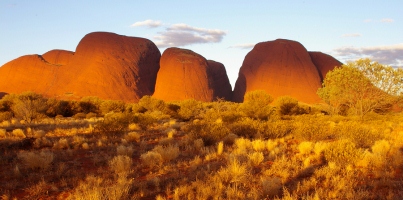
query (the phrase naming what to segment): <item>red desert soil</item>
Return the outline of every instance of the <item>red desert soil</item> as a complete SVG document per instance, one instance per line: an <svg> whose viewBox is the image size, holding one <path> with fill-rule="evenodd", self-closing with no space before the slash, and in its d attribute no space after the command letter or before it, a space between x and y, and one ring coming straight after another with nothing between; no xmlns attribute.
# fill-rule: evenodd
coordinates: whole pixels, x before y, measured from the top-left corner
<svg viewBox="0 0 403 200"><path fill-rule="evenodd" d="M275 98L287 95L306 103L316 103L321 101L316 93L317 89L321 87L321 73L325 73L332 68L333 63L328 64L329 60L332 62L336 59L324 59L326 54L315 55L313 60L310 55L303 45L295 41L280 39L276 39L278 40L258 43L246 56L239 72L239 76L235 85L233 101L242 102L245 93L249 91L258 90L264 90Z"/></svg>
<svg viewBox="0 0 403 200"><path fill-rule="evenodd" d="M224 66L220 63L213 61L208 61L202 56L190 50L177 48L168 48L162 53L160 64L160 69L158 73L155 90L153 97L167 101L184 100L193 98L193 99L206 102L216 100L216 98L222 98L230 100L231 96L231 87Z"/></svg>
<svg viewBox="0 0 403 200"><path fill-rule="evenodd" d="M43 55L29 55L20 57L7 63L0 68L0 92L9 93L20 93L26 91L31 91L42 94L49 97L55 97L61 99L78 99L85 96L97 96L103 99L108 99L121 100L135 102L145 95L151 95L154 91L154 87L159 66L160 52L154 43L147 39L134 37L130 37L104 32L95 32L86 35L80 42L77 47L75 53L62 50L53 50L48 52Z"/></svg>

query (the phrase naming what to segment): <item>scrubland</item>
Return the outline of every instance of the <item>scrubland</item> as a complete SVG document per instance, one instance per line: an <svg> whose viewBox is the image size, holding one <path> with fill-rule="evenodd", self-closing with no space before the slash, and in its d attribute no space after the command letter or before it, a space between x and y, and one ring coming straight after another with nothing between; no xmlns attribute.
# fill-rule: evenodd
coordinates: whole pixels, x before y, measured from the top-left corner
<svg viewBox="0 0 403 200"><path fill-rule="evenodd" d="M85 98L79 101L61 101L44 98L31 93L19 95L8 95L0 101L0 194L3 199L192 199L403 199L403 173L403 114L399 112L368 113L364 117L351 115L344 116L328 113L325 105L305 105L290 97L284 97L271 104L270 97L257 93L245 97L245 103L233 103L220 100L210 103L204 103L193 100L167 103L145 95L138 103L132 104L115 101L104 101L94 97ZM36 98L21 98L25 95ZM33 112L21 112L25 109ZM28 104L23 101L29 99Z"/></svg>

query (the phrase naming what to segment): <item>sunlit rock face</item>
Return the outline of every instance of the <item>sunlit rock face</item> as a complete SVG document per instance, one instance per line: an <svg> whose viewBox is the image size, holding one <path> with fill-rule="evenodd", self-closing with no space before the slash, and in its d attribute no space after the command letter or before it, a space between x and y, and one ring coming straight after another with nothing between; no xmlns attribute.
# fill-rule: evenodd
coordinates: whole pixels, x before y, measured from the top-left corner
<svg viewBox="0 0 403 200"><path fill-rule="evenodd" d="M78 99L85 96L97 96L104 99L111 99L135 102L139 100L142 96L153 94L157 73L159 69L159 61L161 54L155 44L148 39L118 35L113 33L101 32L95 32L86 35L79 43L75 52L60 50L52 50L42 55L29 55L20 57L7 63L0 68L0 92L9 93L18 93L26 91L31 91L39 93L49 97L55 97L61 99Z"/></svg>
<svg viewBox="0 0 403 200"><path fill-rule="evenodd" d="M215 100L218 98L223 98L229 100L231 97L231 87L224 66L220 63L213 61L207 60L202 56L190 50L177 48L167 48L161 56L160 66L160 70L158 73L155 90L153 97L167 101L172 101L189 99L193 99L206 102Z"/></svg>
<svg viewBox="0 0 403 200"><path fill-rule="evenodd" d="M256 90L264 90L269 94L275 98L287 95L295 98L302 102L311 103L316 103L321 101L316 93L321 86L322 78L328 71L340 63L334 59L330 59L328 55L320 53L312 53L312 57L303 45L295 41L280 39L273 41L263 42L256 44L252 50L247 54L241 67L239 72L239 76L236 83L233 95L233 100L237 102L242 102L246 92Z"/></svg>

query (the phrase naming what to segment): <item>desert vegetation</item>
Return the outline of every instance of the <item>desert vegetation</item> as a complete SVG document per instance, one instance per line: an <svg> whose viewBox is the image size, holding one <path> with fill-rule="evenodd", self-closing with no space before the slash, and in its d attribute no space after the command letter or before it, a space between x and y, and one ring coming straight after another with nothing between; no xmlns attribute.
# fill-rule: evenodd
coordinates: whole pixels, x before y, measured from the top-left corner
<svg viewBox="0 0 403 200"><path fill-rule="evenodd" d="M337 68L325 79L323 88L318 92L327 104L308 105L286 95L275 100L264 91L254 91L246 94L244 103L235 103L227 101L203 102L188 100L177 102L165 102L146 95L137 103L125 103L120 101L102 100L96 97L87 97L77 101L49 99L34 93L10 94L0 99L0 194L3 199L402 199L403 169L403 115L400 111L401 88L392 93L378 86L355 66ZM346 73L354 78L361 78L369 89L365 91L385 96L385 98L374 98L368 95L353 102L341 95L343 91L351 94L355 90L340 90L334 85L342 82L332 82L334 77L342 79L339 73Z"/></svg>

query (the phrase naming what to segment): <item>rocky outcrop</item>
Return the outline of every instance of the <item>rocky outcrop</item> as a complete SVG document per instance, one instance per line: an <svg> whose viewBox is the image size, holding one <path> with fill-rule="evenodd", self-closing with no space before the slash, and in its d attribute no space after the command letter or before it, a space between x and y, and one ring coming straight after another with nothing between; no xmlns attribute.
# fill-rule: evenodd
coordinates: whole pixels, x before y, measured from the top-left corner
<svg viewBox="0 0 403 200"><path fill-rule="evenodd" d="M158 73L155 90L153 97L167 101L172 101L189 99L193 99L201 101L212 101L218 98L230 99L231 93L231 88L224 66L220 63L213 61L208 61L202 56L190 50L177 48L167 48L161 56L160 66L160 70Z"/></svg>
<svg viewBox="0 0 403 200"><path fill-rule="evenodd" d="M289 40L279 39L274 41L258 43L246 56L239 72L239 76L235 85L233 101L242 102L245 93L249 91L258 90L264 90L269 94L275 98L287 95L295 98L302 102L311 103L315 103L321 101L316 93L321 86L322 76L321 74L327 72L331 67L324 61L322 62L323 55L316 56L316 52L314 60L321 66L316 66L307 50L298 42Z"/></svg>
<svg viewBox="0 0 403 200"><path fill-rule="evenodd" d="M27 55L18 58L7 63L0 68L0 91L7 93L21 93L27 91L31 91L42 94L49 94L49 90L52 86L52 84L55 84L57 80L57 75L59 71L59 67L48 62L40 55Z"/></svg>
<svg viewBox="0 0 403 200"><path fill-rule="evenodd" d="M333 57L327 54L320 52L309 52L309 54L311 58L314 65L316 66L320 73L321 79L323 80L328 72L331 70L332 70L337 66L341 66L342 64L342 63Z"/></svg>
<svg viewBox="0 0 403 200"><path fill-rule="evenodd" d="M100 32L95 32L86 35L80 42L77 47L75 53L62 50L53 50L41 55L33 55L23 56L7 63L0 68L0 91L10 93L19 93L25 91L31 91L43 94L47 96L63 99L69 98L78 99L85 96L97 96L104 99L112 99L136 102L144 95L153 95L156 78L159 67L159 60L161 55L155 44L148 39L123 36L112 33Z"/></svg>
<svg viewBox="0 0 403 200"><path fill-rule="evenodd" d="M43 59L47 62L54 65L65 65L69 64L71 59L73 58L74 52L63 50L51 50L42 55Z"/></svg>
<svg viewBox="0 0 403 200"><path fill-rule="evenodd" d="M231 100L232 98L232 87L229 81L226 71L225 67L222 63L211 60L209 60L208 59L209 73L211 75L211 79L210 77L209 80L214 90L213 89L214 95L213 93L214 98L218 98L226 100Z"/></svg>

